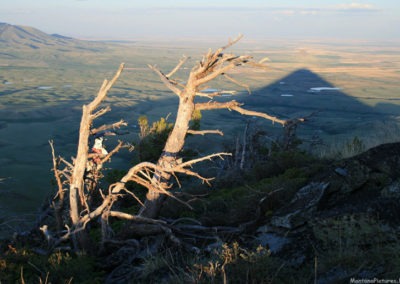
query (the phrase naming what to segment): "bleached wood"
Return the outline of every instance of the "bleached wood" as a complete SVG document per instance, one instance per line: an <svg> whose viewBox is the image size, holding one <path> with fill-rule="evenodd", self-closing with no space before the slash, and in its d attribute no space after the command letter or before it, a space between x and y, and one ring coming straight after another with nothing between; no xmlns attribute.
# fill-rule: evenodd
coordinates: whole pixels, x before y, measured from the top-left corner
<svg viewBox="0 0 400 284"><path fill-rule="evenodd" d="M55 153L53 140L50 140L49 142L51 149L53 166L53 170L57 185L58 190L57 194L55 198L57 198L61 201L65 200L64 199L64 192L62 182L60 176L60 172L58 168L57 157L56 159Z"/></svg>
<svg viewBox="0 0 400 284"><path fill-rule="evenodd" d="M262 112L247 110L241 107L243 104L238 102L234 100L227 102L215 102L215 101L204 103L196 103L195 108L197 110L208 110L223 109L234 110L244 115L260 117L282 125L284 126L287 122L286 120L283 120L273 116L267 114Z"/></svg>
<svg viewBox="0 0 400 284"><path fill-rule="evenodd" d="M152 70L157 74L158 74L163 83L172 91L177 95L180 96L180 95L182 91L177 87L176 86L168 77L157 68L155 66L149 65L147 66Z"/></svg>
<svg viewBox="0 0 400 284"><path fill-rule="evenodd" d="M82 203L84 180L84 175L88 159L90 128L94 118L98 117L100 114L105 113L104 109L100 110L97 114L93 115L94 112L105 98L109 90L119 77L125 65L121 64L118 70L110 82L105 79L97 95L92 102L82 107L82 116L80 124L78 147L70 182L69 196L70 208L70 215L73 225L79 224L80 214L80 209L83 204Z"/></svg>
<svg viewBox="0 0 400 284"><path fill-rule="evenodd" d="M128 125L125 121L121 119L121 120L112 124L104 125L101 126L94 129L91 129L90 133L92 134L90 135L94 135L102 131L104 131L110 129L118 129L123 126L127 126Z"/></svg>
<svg viewBox="0 0 400 284"><path fill-rule="evenodd" d="M207 134L217 134L221 136L223 136L224 135L222 131L218 130L188 130L187 132L188 134L197 135L203 135L203 136Z"/></svg>
<svg viewBox="0 0 400 284"><path fill-rule="evenodd" d="M183 57L175 67L174 69L169 72L166 76L168 78L172 77L183 65L190 57L183 56Z"/></svg>

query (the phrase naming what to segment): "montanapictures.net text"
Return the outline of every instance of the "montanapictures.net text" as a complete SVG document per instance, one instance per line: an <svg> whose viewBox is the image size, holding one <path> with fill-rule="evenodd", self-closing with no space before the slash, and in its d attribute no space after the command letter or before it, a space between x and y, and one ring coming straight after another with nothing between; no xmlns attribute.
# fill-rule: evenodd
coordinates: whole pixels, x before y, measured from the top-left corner
<svg viewBox="0 0 400 284"><path fill-rule="evenodd" d="M355 284L370 284L374 283L385 284L400 284L400 278L398 279L380 279L376 278L370 279L361 279L351 278L350 281L350 283Z"/></svg>

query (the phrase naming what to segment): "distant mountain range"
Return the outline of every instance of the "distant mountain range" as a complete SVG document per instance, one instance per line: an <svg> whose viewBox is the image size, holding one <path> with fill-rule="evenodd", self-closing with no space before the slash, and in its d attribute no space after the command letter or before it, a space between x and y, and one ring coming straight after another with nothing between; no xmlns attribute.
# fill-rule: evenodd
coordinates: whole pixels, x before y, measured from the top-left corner
<svg viewBox="0 0 400 284"><path fill-rule="evenodd" d="M25 49L37 50L38 49L57 49L61 51L64 49L70 51L70 49L87 49L93 51L95 51L102 48L102 43L80 40L56 34L48 34L32 27L15 25L4 23L0 23L0 48Z"/></svg>

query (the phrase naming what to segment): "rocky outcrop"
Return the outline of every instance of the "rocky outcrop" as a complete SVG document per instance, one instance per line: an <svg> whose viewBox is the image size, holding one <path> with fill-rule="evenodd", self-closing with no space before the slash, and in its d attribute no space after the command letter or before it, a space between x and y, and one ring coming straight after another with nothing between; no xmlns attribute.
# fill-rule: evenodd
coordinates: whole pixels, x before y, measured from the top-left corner
<svg viewBox="0 0 400 284"><path fill-rule="evenodd" d="M275 215L271 218L271 223L273 226L280 227L288 229L293 229L305 224L315 212L318 204L329 184L322 182L318 183L312 182L298 191L290 203L286 206L277 211Z"/></svg>
<svg viewBox="0 0 400 284"><path fill-rule="evenodd" d="M274 211L272 217L258 230L257 239L268 245L272 253L285 259L298 259L291 264L299 266L309 262L313 262L320 257L321 267L318 272L319 283L334 283L347 280L351 277L361 277L367 275L372 278L384 275L390 270L391 263L387 258L393 257L395 250L400 248L399 238L400 234L400 143L392 143L378 146L354 157L335 162L325 170L312 177L307 185L299 189L290 202L284 206Z"/></svg>

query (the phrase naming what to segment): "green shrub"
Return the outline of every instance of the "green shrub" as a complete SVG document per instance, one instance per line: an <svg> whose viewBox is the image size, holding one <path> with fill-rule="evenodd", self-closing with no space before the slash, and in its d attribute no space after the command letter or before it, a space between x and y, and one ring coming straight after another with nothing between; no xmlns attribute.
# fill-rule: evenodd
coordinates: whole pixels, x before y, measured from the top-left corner
<svg viewBox="0 0 400 284"><path fill-rule="evenodd" d="M137 146L139 157L140 162L144 161L148 161L153 162L157 161L160 156L165 145L165 143L173 127L173 124L167 122L166 118L159 118L161 119L153 123L151 128L147 130L143 130L144 135L141 139ZM141 128L146 129L147 118L141 116L139 119L139 124Z"/></svg>

